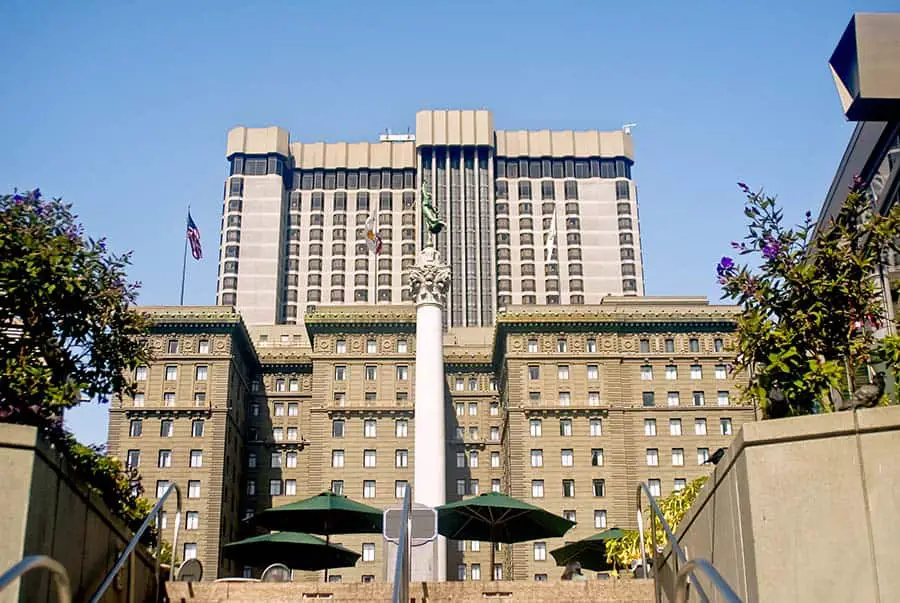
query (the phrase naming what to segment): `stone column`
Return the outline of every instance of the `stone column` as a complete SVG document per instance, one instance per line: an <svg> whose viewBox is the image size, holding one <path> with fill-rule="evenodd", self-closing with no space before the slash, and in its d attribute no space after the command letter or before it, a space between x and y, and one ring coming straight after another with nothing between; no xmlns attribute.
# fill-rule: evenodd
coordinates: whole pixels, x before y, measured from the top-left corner
<svg viewBox="0 0 900 603"><path fill-rule="evenodd" d="M446 385L443 360L443 335L442 312L450 282L450 269L441 259L439 253L431 246L420 251L416 264L410 272L410 287L416 307L415 421L413 498L415 503L436 507L446 503L446 412L444 396ZM434 546L425 546L413 550L413 580L446 581L446 540L440 536Z"/></svg>

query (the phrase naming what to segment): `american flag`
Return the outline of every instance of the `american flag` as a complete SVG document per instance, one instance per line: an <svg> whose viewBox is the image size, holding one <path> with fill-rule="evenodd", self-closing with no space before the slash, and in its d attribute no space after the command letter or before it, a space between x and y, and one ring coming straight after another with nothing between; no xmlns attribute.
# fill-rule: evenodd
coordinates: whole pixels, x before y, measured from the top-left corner
<svg viewBox="0 0 900 603"><path fill-rule="evenodd" d="M200 232L189 212L187 219L187 227L186 236L191 248L191 252L194 259L199 260L202 258L202 251L200 237Z"/></svg>

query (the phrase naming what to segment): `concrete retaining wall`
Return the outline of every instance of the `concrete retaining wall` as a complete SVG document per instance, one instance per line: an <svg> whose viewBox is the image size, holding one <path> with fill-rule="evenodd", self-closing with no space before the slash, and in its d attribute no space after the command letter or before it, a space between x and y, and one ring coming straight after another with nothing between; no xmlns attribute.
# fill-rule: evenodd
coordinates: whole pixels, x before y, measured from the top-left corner
<svg viewBox="0 0 900 603"><path fill-rule="evenodd" d="M64 565L71 581L74 601L82 601L92 594L131 536L131 532L109 512L101 500L77 483L63 465L56 451L39 438L35 427L0 424L0 483L2 487L2 502L0 512L0 573L26 556L36 554L49 555ZM103 599L104 603L149 602L155 598L155 565L150 555L139 547ZM51 599L49 574L42 570L36 570L0 593L0 603L56 601Z"/></svg>
<svg viewBox="0 0 900 603"><path fill-rule="evenodd" d="M537 602L570 601L600 601L614 603L649 603L653 601L652 581L627 580L593 580L582 582L567 582L559 581L545 582L523 581L416 583L410 585L410 602L452 602L457 603L495 601ZM333 603L366 601L370 603L391 601L392 585L388 583L342 583L338 584L292 583L285 584L263 583L188 583L170 582L165 587L172 603L210 603L227 601L231 603L283 603L306 600L327 600Z"/></svg>
<svg viewBox="0 0 900 603"><path fill-rule="evenodd" d="M745 424L676 534L690 558L709 559L744 601L841 602L900 602L900 406L873 409ZM668 589L674 583L671 554L660 572ZM717 600L707 580L699 580L713 601ZM673 601L674 592L665 593Z"/></svg>

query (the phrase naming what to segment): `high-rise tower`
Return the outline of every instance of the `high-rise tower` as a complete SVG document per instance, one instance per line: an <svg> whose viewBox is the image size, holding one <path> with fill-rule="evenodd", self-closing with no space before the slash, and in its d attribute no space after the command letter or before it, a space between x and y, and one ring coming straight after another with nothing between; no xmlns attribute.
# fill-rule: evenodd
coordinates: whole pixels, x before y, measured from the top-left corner
<svg viewBox="0 0 900 603"><path fill-rule="evenodd" d="M423 187L431 195L447 226L436 245L453 272L445 326L485 326L493 323L497 310L516 304L592 304L609 294L643 295L643 285L636 191L631 175L633 154L631 134L620 131L495 131L490 111L419 111L414 135L384 135L377 143L290 143L288 132L279 128L236 128L229 132L227 154L231 167L225 191L217 303L236 306L249 324L295 323L309 307L321 304L411 304L407 280L423 238L419 202ZM381 253L374 255L366 241L370 218L383 242Z"/></svg>

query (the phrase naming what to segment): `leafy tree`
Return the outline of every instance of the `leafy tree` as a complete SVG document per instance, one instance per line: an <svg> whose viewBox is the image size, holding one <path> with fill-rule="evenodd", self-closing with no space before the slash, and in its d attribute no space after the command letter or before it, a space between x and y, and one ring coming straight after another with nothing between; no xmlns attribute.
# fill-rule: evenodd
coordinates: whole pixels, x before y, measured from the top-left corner
<svg viewBox="0 0 900 603"><path fill-rule="evenodd" d="M137 365L146 361L147 351L140 337L145 327L145 318L131 307L136 298L137 284L127 285L125 271L131 254L117 255L107 250L105 241L87 238L68 205L57 199L45 201L37 189L26 193L0 196L0 363L0 421L35 425L47 429L58 429L62 411L80 403L81 399L128 393L133 386L127 377Z"/></svg>
<svg viewBox="0 0 900 603"><path fill-rule="evenodd" d="M875 275L885 249L896 248L896 238L900 232L900 206L896 206L884 217L873 211L862 182L857 179L838 215L813 238L815 224L807 211L804 223L792 228L785 226L775 198L738 183L747 198L744 212L748 219L748 232L743 241L731 243L740 256L757 256L758 266L739 265L730 257L723 257L717 267L718 281L722 286L723 297L734 301L743 308L738 320L737 370L748 375L749 381L743 393L744 400L759 404L767 418L807 414L830 410L829 391L854 390L857 372L877 360L887 361L892 368L899 367L896 336L876 339L874 331L882 325L884 317Z"/></svg>
<svg viewBox="0 0 900 603"><path fill-rule="evenodd" d="M682 520L698 496L709 477L704 476L691 481L683 490L674 491L668 496L657 501L666 522L674 533ZM639 531L628 530L621 538L608 540L606 544L607 561L619 567L628 567L632 561L640 559L641 555L640 548ZM658 545L663 546L667 543L667 537L655 514L651 513L647 517L651 525L645 529L645 545L649 548L651 544L651 529L656 530L656 541Z"/></svg>
<svg viewBox="0 0 900 603"><path fill-rule="evenodd" d="M125 272L130 255L116 255L107 250L105 241L87 238L70 206L57 199L45 201L38 190L0 196L0 421L37 426L86 485L103 499L108 507L133 530L139 527L152 506L141 494L139 475L99 448L81 445L62 426L62 412L94 396L106 403L110 394L129 394L134 388L127 375L150 357L142 336L146 325L144 316L133 309L138 285L126 283ZM152 543L156 534L149 532L144 542Z"/></svg>

